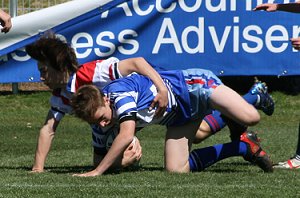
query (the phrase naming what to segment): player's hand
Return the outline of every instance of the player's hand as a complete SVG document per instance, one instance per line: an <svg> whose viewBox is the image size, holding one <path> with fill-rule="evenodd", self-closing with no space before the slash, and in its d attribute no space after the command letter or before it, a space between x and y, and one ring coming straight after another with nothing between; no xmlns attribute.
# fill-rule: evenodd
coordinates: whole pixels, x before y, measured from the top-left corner
<svg viewBox="0 0 300 198"><path fill-rule="evenodd" d="M43 173L45 171L43 170L31 170L30 173Z"/></svg>
<svg viewBox="0 0 300 198"><path fill-rule="evenodd" d="M261 4L254 8L253 11L263 10L269 12L273 12L277 11L278 5L279 4L266 3L265 4Z"/></svg>
<svg viewBox="0 0 300 198"><path fill-rule="evenodd" d="M157 107L155 114L156 117L161 117L165 113L168 103L168 93L167 89L163 89L165 90L160 90L155 97L150 106L150 110L156 107Z"/></svg>
<svg viewBox="0 0 300 198"><path fill-rule="evenodd" d="M96 176L101 175L98 171L94 170L86 173L78 174L73 174L73 176L82 177L92 177Z"/></svg>
<svg viewBox="0 0 300 198"><path fill-rule="evenodd" d="M42 168L33 167L31 171L29 172L34 173L40 173L44 172L44 169Z"/></svg>
<svg viewBox="0 0 300 198"><path fill-rule="evenodd" d="M300 37L296 38L291 38L290 40L292 45L294 49L299 50L300 50Z"/></svg>
<svg viewBox="0 0 300 198"><path fill-rule="evenodd" d="M11 20L11 16L8 14L4 12L1 12L0 23L2 27L1 30L1 32L8 33L12 26Z"/></svg>
<svg viewBox="0 0 300 198"><path fill-rule="evenodd" d="M142 156L142 148L139 141L137 137L134 137L133 141L131 143L126 149L124 152L121 164L123 168L131 165L137 162L139 162Z"/></svg>

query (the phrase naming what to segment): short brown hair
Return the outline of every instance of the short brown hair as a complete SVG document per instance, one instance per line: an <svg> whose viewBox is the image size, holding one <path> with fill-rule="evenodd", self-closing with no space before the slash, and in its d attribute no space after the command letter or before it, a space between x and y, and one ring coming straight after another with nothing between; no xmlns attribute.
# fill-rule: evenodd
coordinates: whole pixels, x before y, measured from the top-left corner
<svg viewBox="0 0 300 198"><path fill-rule="evenodd" d="M73 112L75 116L81 119L90 123L94 122L93 121L94 116L96 112L99 107L104 106L104 96L103 94L96 86L92 85L82 85L73 96L71 100L71 104L73 108Z"/></svg>

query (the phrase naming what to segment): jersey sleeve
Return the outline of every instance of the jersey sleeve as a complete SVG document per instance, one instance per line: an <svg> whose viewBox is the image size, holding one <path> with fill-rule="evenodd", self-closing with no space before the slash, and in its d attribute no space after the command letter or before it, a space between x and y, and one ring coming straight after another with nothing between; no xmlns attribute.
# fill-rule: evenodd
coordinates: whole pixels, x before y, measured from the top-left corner
<svg viewBox="0 0 300 198"><path fill-rule="evenodd" d="M127 120L136 120L137 109L137 105L134 97L131 94L133 93L122 92L124 93L116 93L111 95L110 97L115 98L113 99L114 103L113 108L115 108L116 115L119 121L119 123L123 122Z"/></svg>
<svg viewBox="0 0 300 198"><path fill-rule="evenodd" d="M109 83L110 82L116 79L122 78L123 77L120 72L118 68L119 59L115 58L116 57L112 57L97 63L95 74L96 73Z"/></svg>
<svg viewBox="0 0 300 198"><path fill-rule="evenodd" d="M104 60L97 60L85 63L79 67L79 68L76 73L72 76L71 77L67 87L70 92L75 93L80 86L88 84L92 84L96 86L100 89L101 89L112 81L123 77L118 68L119 59L115 58L116 57L112 57Z"/></svg>
<svg viewBox="0 0 300 198"><path fill-rule="evenodd" d="M59 121L63 118L65 114L69 114L72 112L72 108L70 104L70 97L71 97L70 93L65 90L57 89L52 92L52 95L50 99L51 111L55 120Z"/></svg>
<svg viewBox="0 0 300 198"><path fill-rule="evenodd" d="M105 86L107 85L114 80L118 79L123 77L118 68L119 59L112 57L105 60L97 62L95 68L93 77L92 82L92 84L96 85L97 87L101 89Z"/></svg>

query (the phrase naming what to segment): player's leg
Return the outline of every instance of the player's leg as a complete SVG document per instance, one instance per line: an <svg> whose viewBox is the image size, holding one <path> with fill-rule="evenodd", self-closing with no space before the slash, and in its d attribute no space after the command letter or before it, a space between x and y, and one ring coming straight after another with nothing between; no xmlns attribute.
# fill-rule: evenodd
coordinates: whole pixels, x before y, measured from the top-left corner
<svg viewBox="0 0 300 198"><path fill-rule="evenodd" d="M209 147L197 149L193 150L190 155L189 158L190 171L201 171L210 166L223 159L236 156L242 156L249 161L250 161L257 165L266 172L272 172L273 170L272 166L272 162L268 155L262 149L260 145L257 137L255 133L250 131L242 134L240 140L233 141L229 143L224 144L220 144Z"/></svg>
<svg viewBox="0 0 300 198"><path fill-rule="evenodd" d="M260 81L256 78L255 77L255 82L254 84L249 91L243 98L248 102L251 104L252 104L258 109L263 111L266 115L271 116L273 113L275 108L275 104L271 96L268 92L268 88L266 84L266 83ZM256 98L253 98L253 96L257 96L257 100Z"/></svg>
<svg viewBox="0 0 300 198"><path fill-rule="evenodd" d="M283 162L279 162L278 164L274 165L274 168L291 169L299 169L300 171L300 124L299 122L298 135L298 141L296 150L296 154L288 160Z"/></svg>
<svg viewBox="0 0 300 198"><path fill-rule="evenodd" d="M247 130L247 126L243 125L241 125L226 117L227 116L222 116L220 112L218 111L214 111L213 114L207 115L201 123L199 129L198 129L193 143L197 144L219 131L226 126L228 126L230 130L230 136L232 140L238 140L240 135ZM212 122L214 126L212 128Z"/></svg>
<svg viewBox="0 0 300 198"><path fill-rule="evenodd" d="M296 152L296 156L295 156L299 162L299 166L300 164L300 123L299 121L298 135L298 140Z"/></svg>
<svg viewBox="0 0 300 198"><path fill-rule="evenodd" d="M176 172L180 173L189 172L189 164L188 160L191 147L192 143L194 139L197 128L199 127L200 119L188 123L182 126L170 127L167 128L167 130L165 142L165 167L167 171L172 172Z"/></svg>
<svg viewBox="0 0 300 198"><path fill-rule="evenodd" d="M250 89L243 97L244 100L255 107L255 108L263 111L266 115L270 116L273 114L275 106L274 102L271 96L268 92L268 87L267 89L266 83L259 81L256 77L255 80L254 84ZM239 139L241 134L247 129L247 126L240 125L225 116L221 116L225 121L227 124L230 130L230 138L233 140L237 140Z"/></svg>
<svg viewBox="0 0 300 198"><path fill-rule="evenodd" d="M199 128L198 129L193 142L195 144L201 143L201 142L209 137L214 134L215 134L215 133L207 122L208 121L202 120Z"/></svg>
<svg viewBox="0 0 300 198"><path fill-rule="evenodd" d="M229 119L224 116L222 116L220 112L215 110L209 115L205 116L204 120L201 123L199 130L198 129L194 143L199 143L205 139L218 132L223 128L228 125L231 135L231 139L238 139L241 134L245 131L247 127L240 125ZM274 102L272 98L268 92L268 89L265 83L260 81L256 77L253 85L245 95L243 95L243 99L248 103L252 105L256 108L261 110L267 115L272 115L274 111Z"/></svg>
<svg viewBox="0 0 300 198"><path fill-rule="evenodd" d="M244 100L240 95L230 88L224 85L219 85L219 86L215 88L210 97L210 102L213 108L218 110L225 116L240 124L241 125L252 126L256 124L260 121L260 116L257 110L251 105Z"/></svg>

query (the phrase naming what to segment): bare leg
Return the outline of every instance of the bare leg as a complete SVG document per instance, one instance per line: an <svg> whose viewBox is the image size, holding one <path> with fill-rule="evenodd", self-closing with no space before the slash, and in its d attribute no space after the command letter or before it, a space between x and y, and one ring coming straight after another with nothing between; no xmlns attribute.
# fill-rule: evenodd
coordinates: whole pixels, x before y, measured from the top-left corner
<svg viewBox="0 0 300 198"><path fill-rule="evenodd" d="M190 168L189 167L189 160L188 162L189 155L193 140L194 140L196 132L199 126L199 124L201 120L197 120L193 121L188 123L188 124L181 126L172 127L168 127L166 136L165 145L165 167L167 171L172 172L182 173L189 172Z"/></svg>
<svg viewBox="0 0 300 198"><path fill-rule="evenodd" d="M238 123L242 125L252 126L256 124L260 121L260 116L258 112L253 106L248 103L237 93L235 91L224 85L219 85L213 92L210 98L210 100L212 107L218 110L224 115Z"/></svg>
<svg viewBox="0 0 300 198"><path fill-rule="evenodd" d="M195 138L193 143L197 144L201 142L211 136L214 133L211 130L210 126L208 125L206 121L202 120L202 121L198 130L197 131Z"/></svg>

